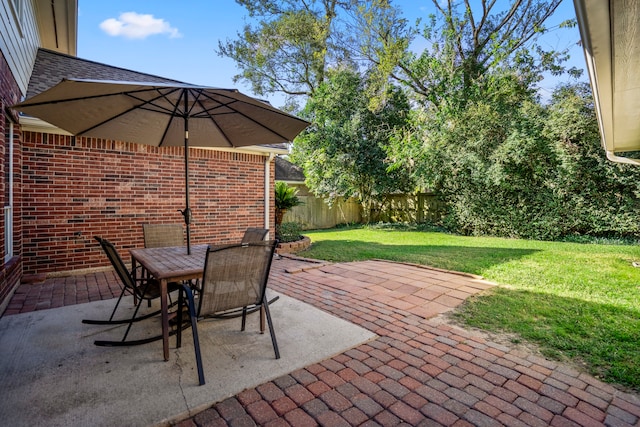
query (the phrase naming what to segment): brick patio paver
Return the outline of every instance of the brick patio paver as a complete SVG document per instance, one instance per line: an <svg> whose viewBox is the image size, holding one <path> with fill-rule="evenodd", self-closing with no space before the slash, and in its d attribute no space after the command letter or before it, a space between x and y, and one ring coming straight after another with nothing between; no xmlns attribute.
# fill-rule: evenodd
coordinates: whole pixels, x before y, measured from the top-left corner
<svg viewBox="0 0 640 427"><path fill-rule="evenodd" d="M287 426L349 426L424 425L478 426L491 425L523 426L542 425L565 426L640 426L640 395L621 391L569 366L487 340L481 334L449 324L437 315L453 309L467 298L495 285L480 278L413 265L376 260L361 262L331 264L285 256L274 261L270 281L271 288L377 333L378 338L327 360L295 371L218 403L178 425L182 426L243 425ZM8 315L115 297L120 294L115 275L108 271L79 276L49 279L37 278L19 287L3 315Z"/></svg>

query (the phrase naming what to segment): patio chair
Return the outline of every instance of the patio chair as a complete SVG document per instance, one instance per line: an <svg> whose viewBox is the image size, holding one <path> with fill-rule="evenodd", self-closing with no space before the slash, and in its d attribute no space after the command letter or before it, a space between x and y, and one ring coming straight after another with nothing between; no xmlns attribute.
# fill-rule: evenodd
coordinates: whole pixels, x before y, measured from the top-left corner
<svg viewBox="0 0 640 427"><path fill-rule="evenodd" d="M181 289L178 302L178 313L182 313L182 308L186 305L189 314L194 343L195 354L200 385L205 384L197 327L198 319L214 316L232 310L242 309L243 313L242 318L241 331L245 330L247 309L253 307L261 307L266 315L276 359L280 357L268 303L265 294L273 257L277 241L272 241L253 242L208 249L206 257L202 283L197 305L194 299L192 289L185 284ZM181 347L182 325L183 316L178 316L177 339L177 348Z"/></svg>
<svg viewBox="0 0 640 427"><path fill-rule="evenodd" d="M145 248L171 247L176 246L184 246L185 242L183 224L143 224L143 232ZM181 283L175 283L171 285L179 286ZM152 301L148 301L148 306L150 307ZM146 275L146 271L142 273Z"/></svg>
<svg viewBox="0 0 640 427"><path fill-rule="evenodd" d="M264 240L269 232L269 229L259 228L254 228L250 227L245 230L241 243L259 242ZM248 310L237 310L216 315L211 317L224 318L231 318L252 313L260 309L262 317L264 314L260 306L255 306ZM270 300L269 301L269 305L280 298L277 296ZM199 284L191 287L197 294ZM264 332L264 327L261 327L261 332Z"/></svg>
<svg viewBox="0 0 640 427"><path fill-rule="evenodd" d="M95 341L94 344L102 346L131 345L143 344L154 341L162 337L160 336L134 341L125 341L133 323L152 317L160 313L160 310L155 311L141 316L137 316L141 305L144 300L149 301L161 297L160 285L158 281L150 278L138 277L133 272L129 271L113 244L106 239L96 236L94 236L107 256L118 276L122 286L122 291L108 320L102 320L84 319L81 323L90 324L108 325L129 324L121 341ZM114 316L123 297L127 293L132 294L134 298L135 309L131 318L114 320ZM169 283L167 291L169 293L180 289L180 284L174 283Z"/></svg>
<svg viewBox="0 0 640 427"><path fill-rule="evenodd" d="M166 247L175 246L184 246L184 230L182 224L143 224L143 229L144 243L146 248Z"/></svg>
<svg viewBox="0 0 640 427"><path fill-rule="evenodd" d="M246 243L260 241L264 240L269 231L268 229L260 228L247 228L241 241L242 243Z"/></svg>

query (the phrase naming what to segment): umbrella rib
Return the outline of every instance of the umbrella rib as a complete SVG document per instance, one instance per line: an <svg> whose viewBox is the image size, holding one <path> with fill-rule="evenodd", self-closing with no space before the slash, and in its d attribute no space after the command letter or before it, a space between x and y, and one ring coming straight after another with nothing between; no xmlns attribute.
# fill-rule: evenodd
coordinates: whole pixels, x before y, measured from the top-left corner
<svg viewBox="0 0 640 427"><path fill-rule="evenodd" d="M131 96L131 94L148 92L151 89L140 89L133 91L129 92L129 91L113 93L95 95L91 95L79 97L69 98L58 100L36 102L34 103L25 102L19 105L25 107L32 107L37 106L48 105L63 104L69 102L80 101L94 99L110 97L126 94Z"/></svg>
<svg viewBox="0 0 640 427"><path fill-rule="evenodd" d="M81 135L105 124L129 113L137 109L145 109L151 111L164 113L168 115L171 111L159 105L153 104L157 100L162 98L167 99L167 95L180 89L172 89L165 94L161 92L156 88L152 89L136 91L137 92L146 92L155 91L159 92L159 96L153 98L148 100L135 96L131 93L127 92L122 92L117 94L107 95L105 96L121 95L125 95L134 99L142 102L142 104L136 105L116 115L110 117L84 130L77 132L78 135ZM144 105L149 105L149 104L163 111L152 109L144 108ZM89 99L89 97L85 98L78 98L78 100Z"/></svg>
<svg viewBox="0 0 640 427"><path fill-rule="evenodd" d="M159 144L158 147L163 146L164 142L169 130L171 124L175 117L181 116L177 114L177 112L179 108L180 100L182 100L182 93L184 93L185 92L181 92L181 94L178 98L177 102L174 105L173 111L171 112L169 120L166 127L165 128ZM182 117L185 118L184 114ZM185 146L185 150L187 149Z"/></svg>
<svg viewBox="0 0 640 427"><path fill-rule="evenodd" d="M202 107L202 111L193 117L202 118L209 118L227 143L229 147L233 147L234 145L226 133L218 124L214 116L209 115L209 110L203 105L198 97L194 103L192 109L195 107L196 103ZM223 104L214 107L214 109L220 108ZM207 96L208 99L218 102L219 101L214 100ZM201 91L199 95L203 95ZM201 116L200 114L205 114Z"/></svg>
<svg viewBox="0 0 640 427"><path fill-rule="evenodd" d="M215 119L215 112L212 116L211 112L216 109L226 107L230 109L235 113L266 129L272 133L285 141L289 141L289 139L280 133L275 131L268 126L260 122L238 110L231 105L240 101L232 97L224 96L232 101L225 103L220 102L205 94L202 94L210 100L220 103L217 106L209 109L203 109L203 113L211 119L221 132L223 131L218 125ZM290 116L276 109L266 108L252 103L255 107L273 113L288 117ZM217 115L230 114L232 113L223 113ZM225 134L225 138L228 139Z"/></svg>

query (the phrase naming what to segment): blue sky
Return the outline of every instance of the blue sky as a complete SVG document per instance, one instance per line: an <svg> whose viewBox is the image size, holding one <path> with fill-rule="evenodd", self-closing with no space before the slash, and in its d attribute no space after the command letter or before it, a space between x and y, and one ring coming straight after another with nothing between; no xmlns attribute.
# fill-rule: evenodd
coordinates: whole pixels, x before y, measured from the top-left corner
<svg viewBox="0 0 640 427"><path fill-rule="evenodd" d="M234 87L249 95L254 95L248 86L233 83L232 76L238 72L233 61L216 55L219 40L233 39L243 27L247 18L247 12L233 0L185 0L181 1L153 0L111 0L107 1L79 0L78 37L78 56L82 58L200 85L220 87ZM584 57L582 51L576 44L579 39L578 28L569 30L555 31L545 37L545 47L561 49L572 47L571 65L584 68ZM433 7L431 0L396 0L407 18L413 19L431 12ZM549 23L550 25L575 16L572 1L565 0ZM543 93L550 93L558 80L548 79L541 84ZM280 108L284 102L282 96L268 96L270 102Z"/></svg>

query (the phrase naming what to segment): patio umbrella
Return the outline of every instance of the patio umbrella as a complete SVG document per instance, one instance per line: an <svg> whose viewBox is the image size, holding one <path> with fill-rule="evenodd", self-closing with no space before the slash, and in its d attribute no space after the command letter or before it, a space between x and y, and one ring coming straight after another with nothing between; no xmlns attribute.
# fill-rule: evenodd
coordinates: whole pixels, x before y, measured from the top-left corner
<svg viewBox="0 0 640 427"><path fill-rule="evenodd" d="M162 147L185 145L185 209L181 211L185 219L188 250L190 254L190 233L191 211L189 201L189 147L239 147L255 145L274 144L292 141L309 123L276 108L267 103L243 94L235 89L225 89L181 84L149 83L76 79L65 79L56 85L12 107L31 116L39 118L74 135L126 141Z"/></svg>

